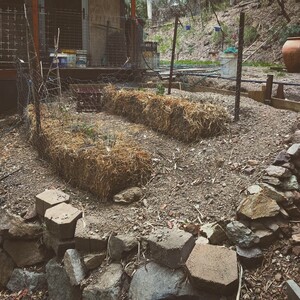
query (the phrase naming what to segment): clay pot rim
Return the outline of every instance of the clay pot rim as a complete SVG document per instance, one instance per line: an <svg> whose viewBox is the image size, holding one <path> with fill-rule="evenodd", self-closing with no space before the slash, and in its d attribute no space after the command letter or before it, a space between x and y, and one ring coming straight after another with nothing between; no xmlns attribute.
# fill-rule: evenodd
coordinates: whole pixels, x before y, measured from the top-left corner
<svg viewBox="0 0 300 300"><path fill-rule="evenodd" d="M296 37L288 37L287 40L291 40L300 39L300 36Z"/></svg>

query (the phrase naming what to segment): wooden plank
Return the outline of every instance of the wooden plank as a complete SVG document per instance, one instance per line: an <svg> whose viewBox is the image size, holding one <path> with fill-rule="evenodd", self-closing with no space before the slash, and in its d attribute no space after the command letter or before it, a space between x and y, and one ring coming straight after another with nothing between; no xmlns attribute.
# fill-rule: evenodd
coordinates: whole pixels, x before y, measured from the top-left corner
<svg viewBox="0 0 300 300"><path fill-rule="evenodd" d="M276 98L272 98L271 100L271 104L274 108L281 109L292 110L290 111L300 112L300 102L289 100L285 100Z"/></svg>

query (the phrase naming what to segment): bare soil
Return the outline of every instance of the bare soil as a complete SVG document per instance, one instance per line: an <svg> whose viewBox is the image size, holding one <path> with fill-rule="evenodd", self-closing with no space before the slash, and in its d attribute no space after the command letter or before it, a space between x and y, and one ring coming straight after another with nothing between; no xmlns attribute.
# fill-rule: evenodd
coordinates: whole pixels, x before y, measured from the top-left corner
<svg viewBox="0 0 300 300"><path fill-rule="evenodd" d="M144 193L143 199L137 203L126 206L105 202L88 193L71 186L53 172L49 163L41 159L27 140L25 126L17 123L17 118L13 116L0 119L0 207L21 215L35 202L35 195L47 189L58 188L71 195L71 203L88 215L96 215L103 224L103 234L133 232L139 236L145 235L157 227L173 227L192 222L200 223L223 219L233 219L238 205L244 195L245 189L250 185L259 182L262 175L262 170L272 162L278 152L288 146L284 143L297 125L297 113L275 109L246 98L241 98L240 122L228 124L228 132L220 136L205 139L193 144L185 144L153 131L142 125L133 124L120 117L109 115L105 113L82 113L80 117L92 124L99 123L106 132L119 131L129 136L152 154L154 170L151 180L143 187ZM266 259L262 267L254 271L247 271L244 275L244 286L241 299L285 299L283 292L283 282L290 277L300 284L299 269L299 259L282 250L286 245L283 239L266 251ZM196 101L209 101L223 105L232 113L234 108L234 97L208 93L192 93L174 90L173 94ZM274 280L274 273L281 271L283 276L278 282ZM10 177L2 178L11 173Z"/></svg>

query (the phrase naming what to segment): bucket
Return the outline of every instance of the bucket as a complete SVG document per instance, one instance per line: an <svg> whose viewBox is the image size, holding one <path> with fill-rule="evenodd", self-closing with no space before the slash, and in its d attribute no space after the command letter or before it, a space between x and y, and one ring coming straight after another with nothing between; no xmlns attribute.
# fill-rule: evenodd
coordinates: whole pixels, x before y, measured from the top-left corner
<svg viewBox="0 0 300 300"><path fill-rule="evenodd" d="M59 53L57 55L57 59L54 54L54 53L50 53L50 57L52 62L56 67L57 63L60 68L63 68L67 67L67 54Z"/></svg>
<svg viewBox="0 0 300 300"><path fill-rule="evenodd" d="M214 29L215 32L220 32L221 31L221 27L219 26L215 26Z"/></svg>
<svg viewBox="0 0 300 300"><path fill-rule="evenodd" d="M185 28L186 30L190 30L191 29L191 25L186 25Z"/></svg>
<svg viewBox="0 0 300 300"><path fill-rule="evenodd" d="M77 50L76 53L76 67L81 68L86 68L87 66L87 50Z"/></svg>
<svg viewBox="0 0 300 300"><path fill-rule="evenodd" d="M232 53L223 53L221 54L220 55L221 72L221 76L223 77L228 78L236 77L237 67L237 55Z"/></svg>

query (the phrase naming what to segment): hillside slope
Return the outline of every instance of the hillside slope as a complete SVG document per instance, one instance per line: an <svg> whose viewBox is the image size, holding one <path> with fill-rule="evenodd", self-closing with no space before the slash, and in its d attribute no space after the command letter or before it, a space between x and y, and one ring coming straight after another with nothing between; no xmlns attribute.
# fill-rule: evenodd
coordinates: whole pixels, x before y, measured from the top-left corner
<svg viewBox="0 0 300 300"><path fill-rule="evenodd" d="M248 60L270 62L281 62L282 58L281 51L282 45L287 37L286 32L288 28L291 31L296 29L300 31L300 2L295 2L298 0L287 0L285 3L286 10L291 20L289 24L282 14L280 7L276 1L270 4L262 1L249 1L245 0L231 7L226 7L225 4L216 8L216 13L221 24L224 34L224 49L237 43L239 16L240 12L244 11L246 15L245 34L245 50L252 44L251 50L245 52L245 57L253 54ZM214 27L218 26L218 22L212 10L206 10L199 15L180 18L180 25L178 28L178 33L176 55L176 60L209 60L213 59L213 53L217 53L222 50L222 33L215 31ZM174 20L161 24L149 24L145 30L148 35L147 40L158 42L161 59L169 60L171 56L171 50L173 34ZM252 53L259 48L254 54Z"/></svg>

